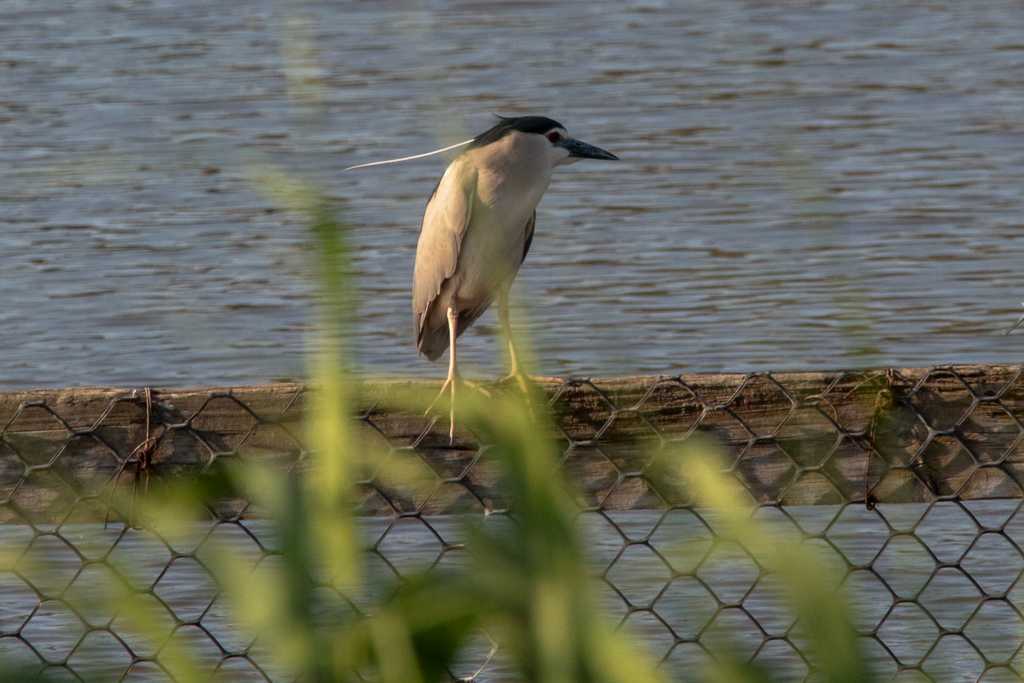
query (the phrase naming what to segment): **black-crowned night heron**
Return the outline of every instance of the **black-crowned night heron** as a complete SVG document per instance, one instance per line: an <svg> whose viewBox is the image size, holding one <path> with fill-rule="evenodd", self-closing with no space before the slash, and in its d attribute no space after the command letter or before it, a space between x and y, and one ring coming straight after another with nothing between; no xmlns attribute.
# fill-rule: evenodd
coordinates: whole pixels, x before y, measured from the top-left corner
<svg viewBox="0 0 1024 683"><path fill-rule="evenodd" d="M412 290L417 351L434 361L450 347L448 376L437 398L450 390L450 438L454 438L455 387L459 380L455 340L498 298L500 323L508 345L512 376L519 376L520 372L509 326L508 291L530 247L534 232L537 206L548 187L554 168L583 158L617 160L613 154L570 137L563 125L544 116L500 117L499 123L466 143L466 148L450 163L427 203L418 242Z"/></svg>

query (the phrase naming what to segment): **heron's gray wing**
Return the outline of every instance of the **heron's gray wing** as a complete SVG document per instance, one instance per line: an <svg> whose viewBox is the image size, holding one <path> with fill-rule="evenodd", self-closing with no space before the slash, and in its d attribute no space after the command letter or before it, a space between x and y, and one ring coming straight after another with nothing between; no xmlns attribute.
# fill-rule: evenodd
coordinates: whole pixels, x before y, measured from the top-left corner
<svg viewBox="0 0 1024 683"><path fill-rule="evenodd" d="M435 327L445 327L445 347L447 342L446 321L444 310L438 315L432 310L444 284L455 273L461 247L471 220L476 193L477 171L471 164L457 160L449 166L426 206L417 248L412 287L414 319L418 349L431 356L423 344L425 334L433 332Z"/></svg>
<svg viewBox="0 0 1024 683"><path fill-rule="evenodd" d="M520 264L520 266L525 259L531 246L534 235L536 219L536 209L532 215L528 223L527 222L522 258Z"/></svg>

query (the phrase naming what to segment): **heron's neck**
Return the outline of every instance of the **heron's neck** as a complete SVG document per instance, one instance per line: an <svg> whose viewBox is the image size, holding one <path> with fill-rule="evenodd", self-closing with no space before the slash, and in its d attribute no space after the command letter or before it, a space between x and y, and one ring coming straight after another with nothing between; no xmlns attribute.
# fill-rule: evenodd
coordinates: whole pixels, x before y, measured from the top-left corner
<svg viewBox="0 0 1024 683"><path fill-rule="evenodd" d="M548 143L538 136L509 135L494 144L490 154L481 154L475 158L478 174L477 192L480 199L486 204L498 210L528 217L535 209L550 184L552 169L544 148L534 148Z"/></svg>

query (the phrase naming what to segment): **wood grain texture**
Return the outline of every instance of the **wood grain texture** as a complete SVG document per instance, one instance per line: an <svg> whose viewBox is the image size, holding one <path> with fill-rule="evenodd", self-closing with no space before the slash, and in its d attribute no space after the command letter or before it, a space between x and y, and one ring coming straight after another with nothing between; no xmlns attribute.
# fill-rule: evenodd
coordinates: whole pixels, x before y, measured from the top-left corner
<svg viewBox="0 0 1024 683"><path fill-rule="evenodd" d="M1024 495L1024 384L1021 366L962 366L922 369L760 374L704 374L586 379L537 378L553 409L556 431L551 436L581 507L625 510L685 505L691 500L685 475L674 465L678 445L699 434L719 442L724 468L739 480L756 503L789 505L928 501L943 498L1015 498ZM296 383L247 387L150 390L148 411L144 389L86 388L2 393L0 402L0 520L50 522L107 516L111 491L143 491L153 483L201 473L219 458L255 459L286 471L301 470L310 460L302 442L303 405L308 389ZM446 423L394 405L394 399L411 391L436 392L437 382L379 380L360 385L357 429L363 449L382 461L408 459L425 466L417 486L388 481L387 473L369 473L360 487L361 514L440 513L503 508L500 463L463 428L450 446ZM244 510L244 500L217 506L227 516Z"/></svg>

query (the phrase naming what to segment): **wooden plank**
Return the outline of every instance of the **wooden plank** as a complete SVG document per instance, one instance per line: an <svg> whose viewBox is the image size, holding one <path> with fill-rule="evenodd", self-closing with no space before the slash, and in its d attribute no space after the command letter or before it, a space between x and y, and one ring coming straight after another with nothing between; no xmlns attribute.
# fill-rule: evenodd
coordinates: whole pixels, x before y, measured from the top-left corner
<svg viewBox="0 0 1024 683"><path fill-rule="evenodd" d="M700 374L584 379L537 378L552 407L558 432L552 435L582 506L612 509L653 508L689 503L686 480L673 465L676 445L702 433L720 443L724 467L746 487L754 501L764 504L836 504L846 502L917 502L949 497L972 499L1024 496L1024 383L1021 366L962 365L937 368L761 374ZM93 518L106 512L105 501L112 488L196 474L220 456L259 460L286 469L301 468L309 460L301 442L304 387L296 383L245 387L149 390L138 389L84 388L0 393L0 519L43 521ZM434 513L503 507L499 466L469 432L459 430L455 445L448 445L446 424L394 406L394 396L412 390L437 391L438 383L395 379L362 383L358 431L368 448L426 463L432 473L417 491L379 478L362 486L364 514L419 511Z"/></svg>

